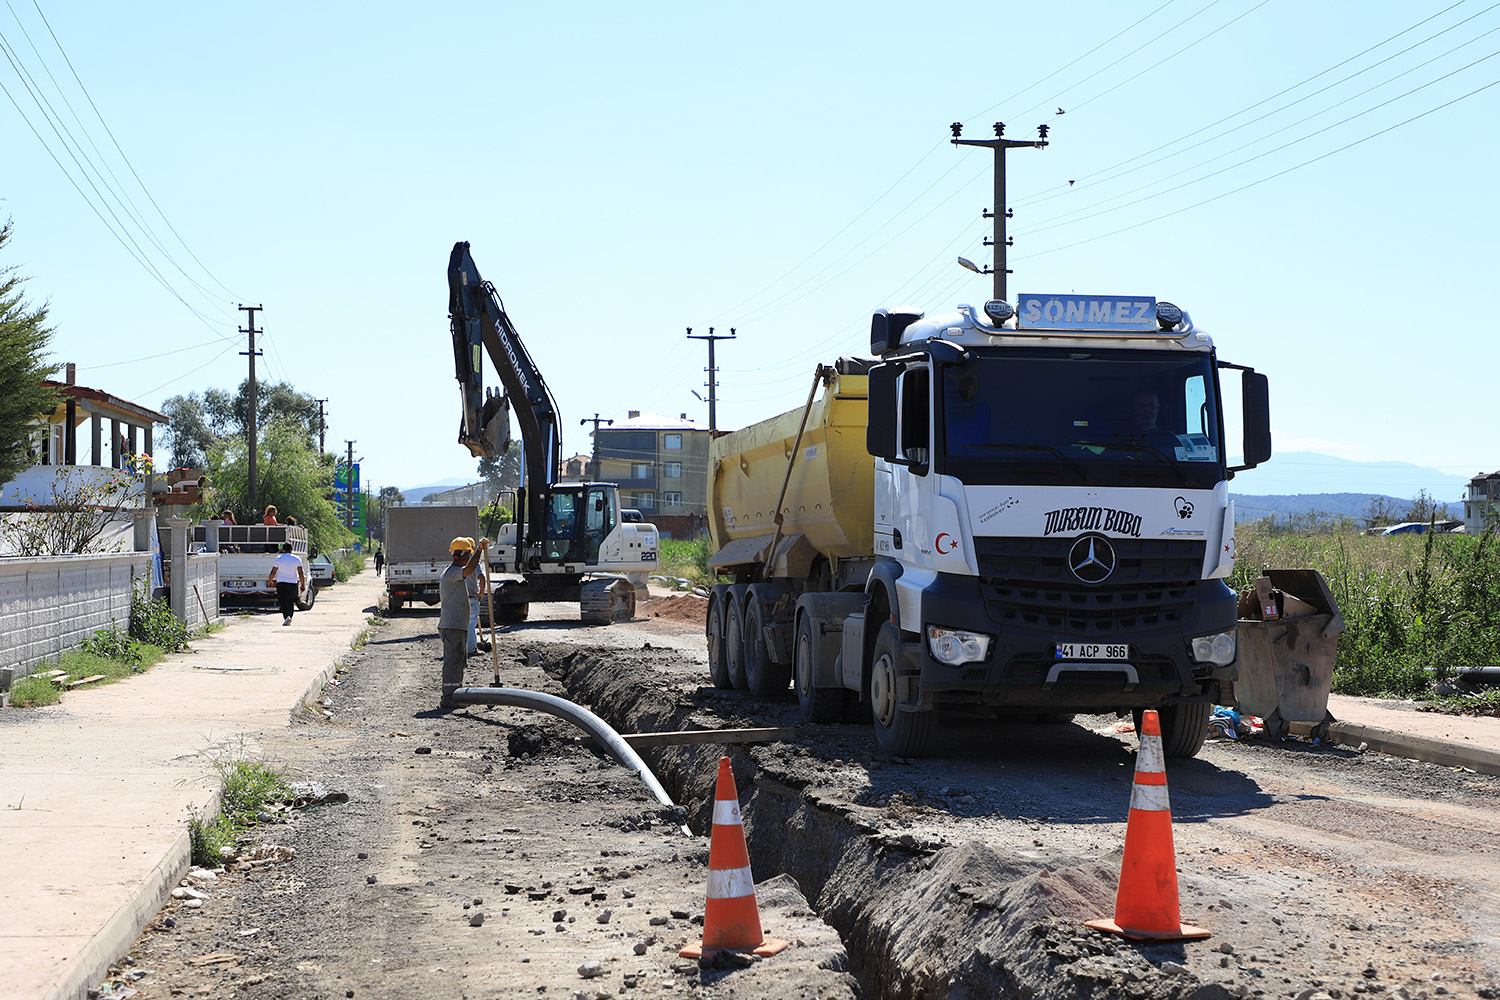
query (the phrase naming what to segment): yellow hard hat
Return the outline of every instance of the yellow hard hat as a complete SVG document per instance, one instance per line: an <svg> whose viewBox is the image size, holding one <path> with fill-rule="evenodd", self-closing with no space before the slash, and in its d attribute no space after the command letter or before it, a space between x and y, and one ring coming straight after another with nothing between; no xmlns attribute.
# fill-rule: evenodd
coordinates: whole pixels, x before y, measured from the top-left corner
<svg viewBox="0 0 1500 1000"><path fill-rule="evenodd" d="M450 544L450 552L472 551L474 547L472 539L465 537L455 537Z"/></svg>

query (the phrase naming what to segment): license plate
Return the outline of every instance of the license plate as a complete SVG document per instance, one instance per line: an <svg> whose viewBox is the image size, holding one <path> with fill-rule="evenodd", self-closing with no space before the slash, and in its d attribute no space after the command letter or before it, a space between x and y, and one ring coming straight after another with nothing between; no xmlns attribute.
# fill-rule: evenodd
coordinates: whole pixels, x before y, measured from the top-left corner
<svg viewBox="0 0 1500 1000"><path fill-rule="evenodd" d="M1128 644L1055 643L1055 659L1060 660L1128 660L1130 653Z"/></svg>
<svg viewBox="0 0 1500 1000"><path fill-rule="evenodd" d="M228 589L253 589L257 586L254 582L246 581L227 581L224 586Z"/></svg>

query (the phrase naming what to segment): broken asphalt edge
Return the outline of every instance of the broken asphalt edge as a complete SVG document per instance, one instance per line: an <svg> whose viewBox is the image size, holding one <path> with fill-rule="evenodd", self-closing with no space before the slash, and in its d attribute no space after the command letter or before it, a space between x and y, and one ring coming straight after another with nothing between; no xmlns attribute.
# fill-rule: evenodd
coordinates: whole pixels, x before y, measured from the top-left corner
<svg viewBox="0 0 1500 1000"><path fill-rule="evenodd" d="M107 977L109 968L136 941L189 869L191 861L191 841L189 831L185 828L133 893L68 961L71 965L43 996L43 1000L86 1000L88 992ZM333 678L352 647L322 667L289 711L313 708L323 687ZM222 787L216 787L204 805L205 815L218 815L222 805ZM367 625L362 614L351 635L351 643Z"/></svg>

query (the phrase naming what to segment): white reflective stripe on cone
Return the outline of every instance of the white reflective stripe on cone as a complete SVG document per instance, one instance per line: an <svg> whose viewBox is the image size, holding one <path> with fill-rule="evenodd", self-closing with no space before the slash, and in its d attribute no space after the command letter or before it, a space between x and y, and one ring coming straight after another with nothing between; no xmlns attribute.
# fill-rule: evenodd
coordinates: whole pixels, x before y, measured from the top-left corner
<svg viewBox="0 0 1500 1000"><path fill-rule="evenodd" d="M1154 785L1134 784L1130 804L1130 810L1153 811L1169 811L1169 799L1167 785Z"/></svg>
<svg viewBox="0 0 1500 1000"><path fill-rule="evenodd" d="M738 801L726 800L715 800L712 823L721 826L734 825L743 825Z"/></svg>
<svg viewBox="0 0 1500 1000"><path fill-rule="evenodd" d="M706 899L725 899L746 897L754 895L754 883L750 868L744 868L720 870L710 869L708 873Z"/></svg>
<svg viewBox="0 0 1500 1000"><path fill-rule="evenodd" d="M1160 736L1145 736L1141 738L1137 758L1136 770L1140 772L1153 773L1165 773L1165 768L1163 747Z"/></svg>

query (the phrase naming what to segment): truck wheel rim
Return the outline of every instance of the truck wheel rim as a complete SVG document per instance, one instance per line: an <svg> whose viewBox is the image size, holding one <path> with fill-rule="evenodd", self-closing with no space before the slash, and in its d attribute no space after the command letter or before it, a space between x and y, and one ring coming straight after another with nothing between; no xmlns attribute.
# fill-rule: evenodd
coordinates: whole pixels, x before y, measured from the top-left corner
<svg viewBox="0 0 1500 1000"><path fill-rule="evenodd" d="M805 633L799 630L798 639L798 644L794 660L796 685L799 697L804 699L810 696L812 687L811 680L811 656L810 643Z"/></svg>
<svg viewBox="0 0 1500 1000"><path fill-rule="evenodd" d="M889 727L893 720L895 711L894 682L894 673L891 658L887 655L881 655L872 667L871 686L871 697L875 719L882 726Z"/></svg>

